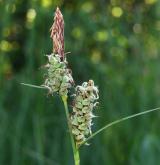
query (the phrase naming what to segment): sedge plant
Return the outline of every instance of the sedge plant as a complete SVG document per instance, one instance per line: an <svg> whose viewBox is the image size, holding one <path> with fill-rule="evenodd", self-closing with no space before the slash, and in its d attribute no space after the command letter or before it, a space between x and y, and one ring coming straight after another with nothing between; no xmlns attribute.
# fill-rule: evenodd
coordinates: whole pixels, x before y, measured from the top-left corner
<svg viewBox="0 0 160 165"><path fill-rule="evenodd" d="M83 82L82 85L78 85L76 86L70 69L68 69L67 62L66 54L64 48L64 21L63 16L58 6L55 12L54 20L53 24L51 28L51 33L50 37L52 38L53 44L53 50L50 55L46 55L48 59L48 63L45 65L47 76L44 82L41 86L34 85L22 83L21 84L31 87L43 89L47 89L49 94L52 96L55 93L59 94L63 102L67 121L68 128L70 136L73 153L74 161L75 165L80 165L80 161L79 148L83 145L88 145L88 141L94 137L98 134L112 126L126 120L133 118L155 111L160 110L160 107L135 114L119 119L108 124L103 127L97 131L92 134L93 117L94 118L93 110L97 107L98 103L99 95L98 87L95 85L93 80L89 80L88 82ZM68 98L69 92L72 87L74 92L69 94L73 97L72 104L72 112L70 113L68 109Z"/></svg>

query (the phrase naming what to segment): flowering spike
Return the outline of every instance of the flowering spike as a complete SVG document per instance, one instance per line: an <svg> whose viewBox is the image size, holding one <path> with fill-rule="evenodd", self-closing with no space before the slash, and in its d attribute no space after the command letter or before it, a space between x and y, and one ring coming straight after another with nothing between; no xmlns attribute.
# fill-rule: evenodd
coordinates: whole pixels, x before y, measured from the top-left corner
<svg viewBox="0 0 160 165"><path fill-rule="evenodd" d="M99 97L98 93L98 89L94 84L93 80L89 80L88 82L85 82L81 85L83 86L77 86L75 90L76 90L75 98L74 99L73 112L71 116L72 132L73 136L74 135L76 143L77 146L81 145L89 135L90 134L92 134L91 127L93 124L91 119L95 117L92 112L96 105L97 104L98 104L97 100Z"/></svg>
<svg viewBox="0 0 160 165"><path fill-rule="evenodd" d="M47 72L47 78L44 83L43 87L46 87L49 91L50 94L52 94L56 92L59 93L60 96L66 96L68 93L68 89L72 87L73 81L73 79L69 69L67 67L66 63L63 61L61 61L59 54L50 54L52 55L47 55L48 59L48 64L46 64Z"/></svg>
<svg viewBox="0 0 160 165"><path fill-rule="evenodd" d="M52 38L53 42L53 52L54 54L58 54L60 56L61 60L64 60L64 21L63 16L59 8L57 7L54 18L54 22L50 30L51 30L51 34L50 37Z"/></svg>

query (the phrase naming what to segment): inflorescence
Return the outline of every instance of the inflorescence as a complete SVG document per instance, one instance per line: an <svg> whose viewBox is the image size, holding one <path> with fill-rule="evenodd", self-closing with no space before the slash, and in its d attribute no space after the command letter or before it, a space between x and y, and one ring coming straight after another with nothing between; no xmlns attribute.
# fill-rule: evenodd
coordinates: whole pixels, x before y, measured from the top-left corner
<svg viewBox="0 0 160 165"><path fill-rule="evenodd" d="M56 92L61 96L66 96L68 93L68 89L72 87L73 81L73 79L69 69L68 69L65 61L61 61L60 56L57 54L50 54L52 55L48 55L48 65L47 63L46 67L48 71L47 75L47 79L45 81L44 86L49 89L49 93L52 94Z"/></svg>
<svg viewBox="0 0 160 165"><path fill-rule="evenodd" d="M61 96L61 97L69 95L68 94L69 89L73 87L74 81L72 77L71 72L67 67L67 62L64 51L64 23L63 16L58 7L57 8L55 13L54 22L51 28L51 37L53 41L53 53L49 55L47 55L48 59L48 64L46 65L47 71L47 77L45 81L43 86L47 88L48 89L50 94L57 93ZM88 82L84 82L81 87L80 85L75 88L74 100L73 111L70 118L70 124L72 129L72 133L75 138L76 145L77 147L84 142L87 137L92 133L91 128L93 124L92 122L92 118L95 117L92 112L93 112L93 110L97 104L97 99L99 98L98 93L98 89L94 84L93 80L89 80Z"/></svg>
<svg viewBox="0 0 160 165"><path fill-rule="evenodd" d="M97 100L99 97L98 93L98 89L94 84L93 80L89 80L89 82L85 82L81 85L83 86L77 86L76 88L76 92L74 100L73 112L71 116L72 132L74 136L76 141L76 145L78 146L83 142L85 141L86 137L92 133L91 128L92 124L93 126L92 119L94 117L95 117L92 112L93 112L93 110L97 104L98 103Z"/></svg>

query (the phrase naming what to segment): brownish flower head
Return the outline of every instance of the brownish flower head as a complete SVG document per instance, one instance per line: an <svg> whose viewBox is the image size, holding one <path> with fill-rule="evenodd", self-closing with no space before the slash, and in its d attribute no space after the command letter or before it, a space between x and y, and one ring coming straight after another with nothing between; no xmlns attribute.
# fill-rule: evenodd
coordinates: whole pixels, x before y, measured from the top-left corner
<svg viewBox="0 0 160 165"><path fill-rule="evenodd" d="M60 55L61 60L64 60L64 23L63 16L59 8L57 7L54 18L54 22L51 28L51 33L50 37L52 38L53 42L53 53Z"/></svg>

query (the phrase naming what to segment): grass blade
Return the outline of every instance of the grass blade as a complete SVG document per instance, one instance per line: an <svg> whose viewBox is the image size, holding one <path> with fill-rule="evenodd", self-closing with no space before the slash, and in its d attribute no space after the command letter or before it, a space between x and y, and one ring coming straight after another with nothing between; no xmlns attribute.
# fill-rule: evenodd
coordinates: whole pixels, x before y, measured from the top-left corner
<svg viewBox="0 0 160 165"><path fill-rule="evenodd" d="M106 125L97 131L95 132L84 141L79 147L86 143L87 142L95 136L105 130L112 126L124 121L129 120L127 119L135 118L135 117L143 115L154 111L160 110L160 107L159 107L157 108L156 108L145 111L131 115L117 120L110 123Z"/></svg>
<svg viewBox="0 0 160 165"><path fill-rule="evenodd" d="M40 86L29 84L23 83L19 83L22 85L34 88L44 89L48 89L46 87Z"/></svg>

